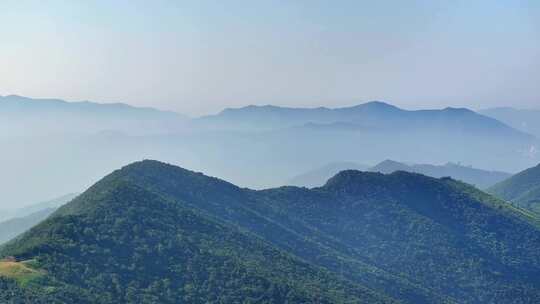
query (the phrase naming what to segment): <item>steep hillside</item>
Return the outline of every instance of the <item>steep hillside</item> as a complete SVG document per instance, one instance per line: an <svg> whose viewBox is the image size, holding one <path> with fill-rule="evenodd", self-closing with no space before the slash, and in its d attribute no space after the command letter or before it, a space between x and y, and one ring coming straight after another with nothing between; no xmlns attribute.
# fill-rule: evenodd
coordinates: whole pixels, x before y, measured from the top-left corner
<svg viewBox="0 0 540 304"><path fill-rule="evenodd" d="M540 213L540 164L538 166L525 170L495 185L487 191L493 194L493 195L516 204L522 207L538 213Z"/></svg>

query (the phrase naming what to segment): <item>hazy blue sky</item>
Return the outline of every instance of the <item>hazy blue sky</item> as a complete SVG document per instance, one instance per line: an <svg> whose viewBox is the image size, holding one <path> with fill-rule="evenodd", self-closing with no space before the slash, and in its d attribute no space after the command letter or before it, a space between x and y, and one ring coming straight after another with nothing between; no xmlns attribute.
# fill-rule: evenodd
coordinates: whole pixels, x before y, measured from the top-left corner
<svg viewBox="0 0 540 304"><path fill-rule="evenodd" d="M456 106L482 107L508 105L519 107L540 107L540 1L473 1L201 1L46 1L2 0L0 4L0 95L16 94L34 97L57 97L71 100L118 101L173 110L193 115L218 111L224 107L251 104L271 104L298 106L342 106L375 99L388 101L406 108Z"/></svg>

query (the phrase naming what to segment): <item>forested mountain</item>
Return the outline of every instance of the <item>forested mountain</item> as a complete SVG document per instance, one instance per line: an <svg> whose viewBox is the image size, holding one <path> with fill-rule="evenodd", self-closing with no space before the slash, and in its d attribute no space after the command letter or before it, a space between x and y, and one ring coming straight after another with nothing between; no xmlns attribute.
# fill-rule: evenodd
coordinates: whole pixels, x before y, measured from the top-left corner
<svg viewBox="0 0 540 304"><path fill-rule="evenodd" d="M287 181L286 184L295 186L304 187L309 187L309 188L322 186L329 179L341 171L346 170L353 170L366 171L369 167L369 166L356 163L352 162L333 162L324 166L307 172L296 176Z"/></svg>
<svg viewBox="0 0 540 304"><path fill-rule="evenodd" d="M500 107L498 108L492 108L478 111L482 114L496 119L518 130L529 133L534 135L538 138L540 138L540 109L517 109L509 107Z"/></svg>
<svg viewBox="0 0 540 304"><path fill-rule="evenodd" d="M527 209L531 210L540 214L540 165L523 171L499 183L488 189L488 192L502 199L509 201Z"/></svg>
<svg viewBox="0 0 540 304"><path fill-rule="evenodd" d="M62 302L139 303L186 301L196 303L249 299L253 302L288 303L383 303L392 298L405 303L537 303L540 299L540 233L537 217L491 197L470 186L448 178L438 179L401 171L389 175L351 170L340 172L321 187L312 189L288 187L257 191L239 187L224 181L156 161L143 161L128 166L109 175L26 234L0 249L0 256L14 256L18 262L10 262L9 267L20 267L27 276L3 274L3 296L50 297Z"/></svg>
<svg viewBox="0 0 540 304"><path fill-rule="evenodd" d="M386 160L369 169L369 171L385 173L388 174L397 171L404 171L418 173L429 176L438 178L443 177L451 177L454 179L462 181L475 186L481 189L485 189L511 176L511 174L509 173L497 171L490 171L478 169L453 163L447 163L444 165L418 164L406 164L390 160Z"/></svg>
<svg viewBox="0 0 540 304"><path fill-rule="evenodd" d="M21 238L10 243L1 249L1 256L15 256L16 260L10 259L0 262L0 302L20 301L24 303L233 303L394 303L391 299L343 279L336 275L301 260L266 243L253 235L224 222L219 222L174 198L155 190L166 185L152 184L139 185L132 179L140 167L151 176L162 164L145 162L131 166L108 176L66 206L62 207L49 219L32 229ZM222 184L224 192L214 194L227 196L235 187L186 170L183 179L169 181L191 183L185 185L193 191L205 191L205 187ZM167 168L174 174L177 168Z"/></svg>

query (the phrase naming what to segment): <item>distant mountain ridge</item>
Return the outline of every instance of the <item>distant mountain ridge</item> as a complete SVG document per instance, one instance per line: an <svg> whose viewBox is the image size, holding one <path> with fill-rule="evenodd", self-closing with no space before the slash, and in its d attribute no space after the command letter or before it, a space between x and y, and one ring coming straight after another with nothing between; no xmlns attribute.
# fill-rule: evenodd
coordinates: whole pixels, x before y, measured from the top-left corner
<svg viewBox="0 0 540 304"><path fill-rule="evenodd" d="M377 172L388 174L398 171L402 171L418 173L437 178L444 177L450 177L470 184L482 189L489 187L511 176L510 173L495 171L490 171L478 169L453 163L448 163L444 165L416 164L407 164L390 160L386 160L372 167L351 162L335 163L331 163L320 168L312 170L297 176L289 180L287 184L306 187L318 187L323 185L331 177L341 171L353 169L355 170Z"/></svg>
<svg viewBox="0 0 540 304"><path fill-rule="evenodd" d="M457 130L480 132L488 134L495 131L508 135L531 139L530 135L513 129L494 119L464 108L446 108L438 110L405 110L381 101L373 101L354 106L339 108L328 108L324 107L314 108L292 108L273 106L250 106L239 108L228 108L216 115L212 115L199 118L198 121L223 127L240 128L250 127L269 128L281 128L304 125L311 123L315 124L350 123L357 123L365 127L384 128L401 128L405 127L409 129L429 126L439 128L447 128L451 127ZM391 121L392 125L388 125Z"/></svg>
<svg viewBox="0 0 540 304"><path fill-rule="evenodd" d="M77 193L70 193L65 195L44 201L43 201L26 206L14 209L9 210L0 215L0 222L11 218L17 217L18 218L27 216L45 209L51 209L49 208L55 209L60 206L70 201L78 195Z"/></svg>
<svg viewBox="0 0 540 304"><path fill-rule="evenodd" d="M0 245L12 239L26 231L45 219L54 212L57 208L47 208L37 211L25 216L12 218L11 219L0 222Z"/></svg>
<svg viewBox="0 0 540 304"><path fill-rule="evenodd" d="M165 132L167 128L178 129L186 122L188 118L177 113L158 110L153 108L146 108L136 107L121 103L96 103L87 101L77 102L69 102L59 99L36 99L14 95L0 96L0 127L9 127L10 132L0 132L2 136L53 134L71 133L78 134L88 134L112 130L129 134L149 134L157 132Z"/></svg>
<svg viewBox="0 0 540 304"><path fill-rule="evenodd" d="M370 171L379 172L388 174L397 171L404 171L418 173L437 178L446 177L450 177L470 184L482 189L489 187L511 176L512 174L504 172L483 170L452 163L448 163L444 165L416 164L409 165L389 160L386 160L371 168Z"/></svg>
<svg viewBox="0 0 540 304"><path fill-rule="evenodd" d="M10 211L8 214L2 214L3 218L0 218L0 245L10 240L26 231L47 218L51 214L59 207L75 198L78 194L69 194L50 200L38 203L25 207Z"/></svg>
<svg viewBox="0 0 540 304"><path fill-rule="evenodd" d="M38 295L45 290L51 291L46 296L58 301L57 295L73 301L84 300L89 303L139 303L143 298L162 303L195 300L215 302L249 298L274 303L310 303L319 298L324 303L391 303L393 298L409 304L448 303L534 303L540 300L540 223L538 217L494 198L472 187L449 178L437 179L414 173L398 172L387 175L373 172L343 171L333 177L322 187L313 189L285 187L257 191L239 187L222 180L156 161L142 161L127 166L108 175L75 200L61 208L51 217L14 241L0 248L0 257L13 256L24 265L32 265L39 276L21 287L8 280L0 281L5 297ZM288 277L281 275L286 268Z"/></svg>

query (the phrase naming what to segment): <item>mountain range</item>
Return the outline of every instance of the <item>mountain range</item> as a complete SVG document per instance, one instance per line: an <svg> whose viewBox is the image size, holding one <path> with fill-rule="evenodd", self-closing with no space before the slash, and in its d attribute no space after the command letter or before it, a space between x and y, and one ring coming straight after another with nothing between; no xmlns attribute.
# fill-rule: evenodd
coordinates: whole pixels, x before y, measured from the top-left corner
<svg viewBox="0 0 540 304"><path fill-rule="evenodd" d="M354 106L334 109L322 107L316 108L292 108L273 106L250 106L239 108L228 108L216 115L205 116L195 120L199 123L217 127L221 129L276 129L307 125L326 125L338 123L345 123L362 126L366 128L400 130L422 129L431 131L457 133L466 132L487 135L510 136L516 139L531 139L530 135L512 128L494 119L464 108L447 108L439 110L405 110L381 101L373 101Z"/></svg>
<svg viewBox="0 0 540 304"><path fill-rule="evenodd" d="M240 187L219 179L164 163L147 160L129 165L110 174L20 237L0 247L0 257L7 258L0 263L0 298L4 303L17 299L30 299L26 303L175 303L179 302L202 303L214 302L307 303L534 303L540 301L540 223L537 216L492 197L471 186L449 178L436 178L401 171L388 174L350 170L340 172L320 188L283 187L258 191Z"/></svg>
<svg viewBox="0 0 540 304"><path fill-rule="evenodd" d="M280 186L291 177L328 163L345 160L359 164L373 164L385 159L405 159L414 163L443 164L449 162L470 164L476 168L488 168L493 171L518 172L539 162L538 139L492 118L464 109L453 108L408 111L383 102L370 102L343 108L290 108L271 106L253 106L236 109L227 109L215 115L189 119L183 115L153 109L132 107L125 104L103 104L91 102L66 102L61 100L33 99L17 96L0 97L0 144L3 148L0 160L0 184L4 186L2 204L20 205L65 193L77 192L88 187L112 170L141 159L157 159L217 176L254 189L261 189ZM26 191L31 184L33 191Z"/></svg>

